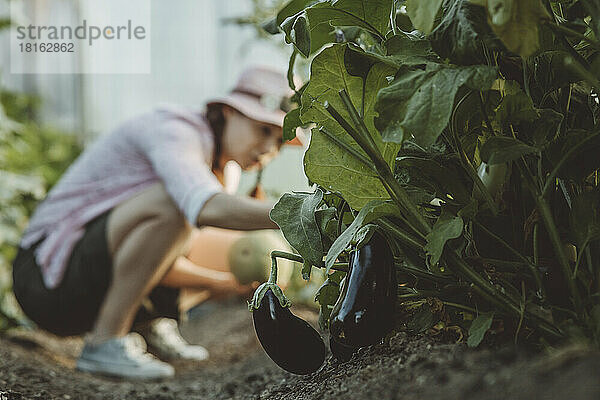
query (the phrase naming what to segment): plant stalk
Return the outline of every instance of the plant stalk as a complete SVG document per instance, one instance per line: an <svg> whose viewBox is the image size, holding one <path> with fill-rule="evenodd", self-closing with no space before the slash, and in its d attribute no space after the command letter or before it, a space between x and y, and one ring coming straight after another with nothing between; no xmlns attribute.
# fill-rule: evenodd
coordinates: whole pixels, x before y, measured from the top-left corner
<svg viewBox="0 0 600 400"><path fill-rule="evenodd" d="M472 179L477 189L483 197L486 203L495 217L498 213L498 208L491 194L482 181L473 165L461 146L456 127L456 118L455 118L457 110L473 91L471 91L461 98L452 112L450 127L451 133L455 143L457 153L458 153L461 163L471 179ZM493 137L494 135L493 129L489 121L484 106L483 102L480 94L479 100L481 111L484 116L487 126Z"/></svg>
<svg viewBox="0 0 600 400"><path fill-rule="evenodd" d="M521 307L513 303L510 299L499 293L493 285L487 281L462 260L455 250L447 248L444 251L444 255L449 267L472 282L473 288L481 294L485 298L513 317L519 318L522 312ZM531 324L550 336L557 338L562 337L562 333L554 326L536 315L525 311L524 317L531 322Z"/></svg>
<svg viewBox="0 0 600 400"><path fill-rule="evenodd" d="M324 128L320 128L319 132L323 133L327 138L333 142L339 147L346 151L354 157L364 165L371 171L375 174L377 174L377 172L370 161L366 157L361 154L355 149L335 136Z"/></svg>
<svg viewBox="0 0 600 400"><path fill-rule="evenodd" d="M372 160L378 173L382 181L384 181L389 188L389 192L401 210L405 212L409 220L418 227L418 231L423 234L427 234L431 231L431 227L410 201L407 193L396 180L389 166L382 156L373 139L365 125L363 120L359 115L346 91L343 89L338 93L346 107L352 121L361 133L356 135L358 138L357 142Z"/></svg>
<svg viewBox="0 0 600 400"><path fill-rule="evenodd" d="M547 178L544 186L542 190L542 197L546 197L553 186L558 173L562 167L575 152L579 150L585 146L594 139L596 139L600 133L600 132L595 132L595 133L586 138L569 149L567 152L560 160L553 169L550 174Z"/></svg>
<svg viewBox="0 0 600 400"><path fill-rule="evenodd" d="M413 237L408 233L398 227L385 218L381 218L377 220L381 226L385 229L394 234L399 240L401 242L415 250L422 251L425 244L425 241Z"/></svg>
<svg viewBox="0 0 600 400"><path fill-rule="evenodd" d="M545 25L555 32L559 33L579 39L580 41L584 41L588 43L597 49L600 49L600 42L597 41L580 33L569 28L565 27L561 25L548 22L546 22Z"/></svg>
<svg viewBox="0 0 600 400"><path fill-rule="evenodd" d="M275 267L275 280L277 277L277 267L276 258L282 258L286 259L300 263L304 264L304 259L299 255L283 251L273 250L271 253L271 257L272 263ZM331 269L344 272L348 271L348 263L334 263ZM324 264L320 265L312 265L315 267L321 268L325 268ZM271 274L273 274L273 267L271 270ZM271 276L268 281L271 282Z"/></svg>
<svg viewBox="0 0 600 400"><path fill-rule="evenodd" d="M503 239L488 229L482 224L474 220L474 224L489 236L495 240L511 253L525 264L527 265L535 281L537 289L544 297L544 288L541 281L541 277L539 273L537 265L530 261L519 252L511 246Z"/></svg>
<svg viewBox="0 0 600 400"><path fill-rule="evenodd" d="M568 259L565 253L562 241L552 215L550 207L542 195L536 196L536 202L542 221L543 221L553 246L565 280L566 280L569 291L578 316L581 318L583 311L581 298L574 279Z"/></svg>

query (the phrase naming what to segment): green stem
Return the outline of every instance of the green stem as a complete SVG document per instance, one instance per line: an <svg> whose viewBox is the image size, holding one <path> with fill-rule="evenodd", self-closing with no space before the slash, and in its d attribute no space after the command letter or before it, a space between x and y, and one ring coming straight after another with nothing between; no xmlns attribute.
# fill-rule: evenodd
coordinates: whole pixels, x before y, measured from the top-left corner
<svg viewBox="0 0 600 400"><path fill-rule="evenodd" d="M491 194L479 176L470 162L465 165L465 164L461 156L461 161L463 161L463 167L471 179L474 183L477 189L483 197L485 202L491 210L494 216L498 215L498 208Z"/></svg>
<svg viewBox="0 0 600 400"><path fill-rule="evenodd" d="M269 283L275 283L277 278L277 267L276 258L282 258L286 259L300 263L304 264L304 259L299 255L283 251L273 250L271 253L272 266L271 270L271 274L269 278ZM348 271L348 263L334 263L331 269L344 272ZM273 269L275 269L274 274L275 282L271 282L271 278L273 274ZM321 268L325 268L324 264L320 265L313 265L316 267Z"/></svg>
<svg viewBox="0 0 600 400"><path fill-rule="evenodd" d="M485 109L485 105L483 97L483 92L479 90L479 99L480 109L487 129L490 135L491 136L495 136L495 133L492 126L486 111Z"/></svg>
<svg viewBox="0 0 600 400"><path fill-rule="evenodd" d="M581 318L583 313L581 298L572 275L568 259L565 253L563 245L549 205L544 196L544 189L540 192L539 187L535 183L530 175L528 170L523 168L520 162L516 161L515 163L519 168L526 185L535 199L537 208L548 233L564 277L567 283L571 297L577 313Z"/></svg>
<svg viewBox="0 0 600 400"><path fill-rule="evenodd" d="M544 297L544 288L541 281L541 277L538 270L537 265L532 263L503 239L491 231L486 227L480 223L475 220L474 224L489 236L495 240L500 244L512 254L528 266L532 274L536 284L537 289Z"/></svg>
<svg viewBox="0 0 600 400"><path fill-rule="evenodd" d="M534 176L528 166L523 157L514 161L514 165L516 165L522 177L525 184L533 195L536 196L540 193L540 188L537 184ZM511 127L512 130L512 124Z"/></svg>
<svg viewBox="0 0 600 400"><path fill-rule="evenodd" d="M580 294L579 293L570 267L568 259L565 253L562 241L552 215L550 207L542 195L536 197L536 202L540 215L548 233L554 249L565 280L566 280L571 297L577 313L581 318L583 312Z"/></svg>
<svg viewBox="0 0 600 400"><path fill-rule="evenodd" d="M569 42L566 37L565 33L557 31L559 40L565 47L571 56L575 59L578 64L583 67L589 68L589 64L585 58L575 50L575 49ZM553 11L549 0L543 0L544 4L550 15L552 15L555 24L558 25L558 16L555 15Z"/></svg>
<svg viewBox="0 0 600 400"><path fill-rule="evenodd" d="M294 66L297 56L299 52L295 46L292 46L293 50L293 52L290 58L288 65L287 78L289 87L296 93L297 93L293 77L294 77Z"/></svg>
<svg viewBox="0 0 600 400"><path fill-rule="evenodd" d="M473 308L456 303L450 302L442 301L442 305L443 304L447 306L456 308L471 312L471 313L476 314L478 314L477 310Z"/></svg>
<svg viewBox="0 0 600 400"><path fill-rule="evenodd" d="M372 164L366 157L361 154L355 149L348 144L344 142L329 132L324 128L320 128L319 132L323 133L327 138L333 142L339 147L346 151L354 157L364 165L371 171L376 175L376 171Z"/></svg>
<svg viewBox="0 0 600 400"><path fill-rule="evenodd" d="M527 64L525 59L523 58L522 57L522 62L523 74L524 86L525 92L529 98L530 97L531 97L529 82L529 78L527 72Z"/></svg>
<svg viewBox="0 0 600 400"><path fill-rule="evenodd" d="M403 190L390 172L388 167L389 175L392 176L385 177L380 174L379 168L377 168L376 157L374 159L374 154L379 154L378 151L370 151L371 149L369 144L366 139L361 136L339 113L330 103L325 102L324 106L326 110L370 157L375 163L379 178L387 192L403 214L408 215L411 213L404 208L404 203L399 196L396 191L393 190L391 185L393 181L402 192ZM409 221L407 221L409 226L416 232L420 232L419 228ZM381 172L385 173L385 168ZM407 199L407 202L410 206L410 203ZM408 199L408 195L405 196Z"/></svg>
<svg viewBox="0 0 600 400"><path fill-rule="evenodd" d="M387 164L379 152L379 149L372 136L365 124L363 117L359 114L345 89L341 89L338 93L343 102L345 107L348 112L351 119L363 139L364 138L368 142L370 151L375 152L374 156L379 162L383 162L387 167Z"/></svg>
<svg viewBox="0 0 600 400"><path fill-rule="evenodd" d="M407 218L418 227L420 233L427 234L431 231L431 227L410 201L407 193L396 180L388 164L383 158L372 137L359 115L346 91L343 89L338 93L346 107L352 121L359 130L360 135L346 123L358 138L354 138L371 159L375 165L375 167L380 176L381 180L386 182L386 189L390 195L395 201L401 210L407 214Z"/></svg>
<svg viewBox="0 0 600 400"><path fill-rule="evenodd" d="M457 153L459 154L459 158L463 167L473 181L478 190L486 203L495 217L498 213L498 208L491 194L482 181L477 172L461 145L456 126L456 113L458 109L462 104L474 91L471 91L462 97L454 108L451 117L450 130L455 143ZM493 135L493 130L488 120L481 98L480 96L479 98L481 110L486 121L486 125Z"/></svg>
<svg viewBox="0 0 600 400"><path fill-rule="evenodd" d="M400 263L396 263L396 269L403 272L416 276L415 277L437 282L440 283L451 283L452 279L448 277L444 276L437 275L427 271L417 268L404 265Z"/></svg>
<svg viewBox="0 0 600 400"><path fill-rule="evenodd" d="M398 219L408 227L409 227L412 233L418 237L426 241L425 235L421 233L417 226L416 226L408 220L402 215L396 215L395 217ZM386 181L380 178L380 181L398 208L401 210L400 205L399 207L400 201L398 198L393 195L394 191Z"/></svg>
<svg viewBox="0 0 600 400"><path fill-rule="evenodd" d="M478 257L474 257L473 259L483 264L489 264L494 266L498 270L502 272L506 272L513 273L519 276L519 272L522 268L527 266L528 262L516 261L510 261L498 259L490 258Z"/></svg>
<svg viewBox="0 0 600 400"><path fill-rule="evenodd" d="M502 304L504 309L515 312L514 314L518 316L518 308L507 298L500 294L492 284L485 279L463 260L456 252L456 251L449 248L445 248L444 253L445 257L448 262L450 267L457 273L461 275L478 287L485 291L488 295L493 297Z"/></svg>
<svg viewBox="0 0 600 400"><path fill-rule="evenodd" d="M564 26L548 22L546 22L545 25L555 32L559 33L579 39L580 41L584 41L600 50L600 42L597 41L578 32Z"/></svg>
<svg viewBox="0 0 600 400"><path fill-rule="evenodd" d="M579 267L584 254L590 241L586 240L583 245L579 248L577 249L578 251L576 263L573 273L573 280L576 280Z"/></svg>
<svg viewBox="0 0 600 400"><path fill-rule="evenodd" d="M428 297L421 293L408 293L410 294L405 294L397 295L397 298L402 299L406 299L419 298L417 299Z"/></svg>
<svg viewBox="0 0 600 400"><path fill-rule="evenodd" d="M419 238L415 238L408 233L398 227L385 218L380 218L378 221L380 225L391 233L395 235L398 240L411 248L415 250L422 251L425 244L424 240Z"/></svg>
<svg viewBox="0 0 600 400"><path fill-rule="evenodd" d="M341 235L342 231L343 220L345 212L346 207L349 207L347 202L344 199L341 206L341 207L339 211L339 217L337 225L337 234L338 236Z"/></svg>
<svg viewBox="0 0 600 400"><path fill-rule="evenodd" d="M539 265L539 223L536 222L533 229L533 249L534 265Z"/></svg>
<svg viewBox="0 0 600 400"><path fill-rule="evenodd" d="M338 271L344 272L348 272L348 263L334 263L331 268L332 269ZM317 266L320 268L325 268L324 264L323 266Z"/></svg>
<svg viewBox="0 0 600 400"><path fill-rule="evenodd" d="M521 307L515 304L509 299L497 291L497 289L469 266L460 257L453 249L445 249L444 254L450 268L455 270L458 274L463 276L474 285L472 288L489 301L508 314L518 319L521 314ZM536 315L525 311L525 319L529 321L532 325L550 336L557 338L562 337L562 333L554 326Z"/></svg>
<svg viewBox="0 0 600 400"><path fill-rule="evenodd" d="M553 169L550 174L547 178L544 186L542 190L542 196L546 197L553 186L558 173L562 167L574 153L578 151L585 146L594 139L596 139L600 133L597 132L584 139L580 142L571 147L567 152L560 160Z"/></svg>
<svg viewBox="0 0 600 400"><path fill-rule="evenodd" d="M522 296L520 305L521 307L521 312L518 323L515 333L514 343L517 344L519 334L524 320L525 306L526 297L525 294L525 287L523 281L522 283Z"/></svg>
<svg viewBox="0 0 600 400"><path fill-rule="evenodd" d="M397 33L396 15L396 10L397 0L394 0L390 15L390 24L392 32L395 36L398 32Z"/></svg>
<svg viewBox="0 0 600 400"><path fill-rule="evenodd" d="M272 263L269 276L268 283L272 284L276 284L277 282L278 270L277 265L277 261L276 259L278 251L272 251L271 254L271 261Z"/></svg>

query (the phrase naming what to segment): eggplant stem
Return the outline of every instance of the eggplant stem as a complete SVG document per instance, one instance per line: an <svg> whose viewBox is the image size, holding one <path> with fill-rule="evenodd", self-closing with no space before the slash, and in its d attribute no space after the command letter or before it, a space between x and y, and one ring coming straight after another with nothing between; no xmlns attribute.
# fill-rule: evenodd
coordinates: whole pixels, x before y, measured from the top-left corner
<svg viewBox="0 0 600 400"><path fill-rule="evenodd" d="M271 253L271 257L272 263L271 272L269 282L270 283L275 283L277 278L277 265L276 258L282 258L304 264L305 261L303 257L297 254L287 252L278 250L273 250ZM348 272L348 263L334 263L331 269L343 272ZM324 263L320 265L312 265L319 268L325 268ZM275 268L274 277L275 281L273 282L271 280L272 275Z"/></svg>

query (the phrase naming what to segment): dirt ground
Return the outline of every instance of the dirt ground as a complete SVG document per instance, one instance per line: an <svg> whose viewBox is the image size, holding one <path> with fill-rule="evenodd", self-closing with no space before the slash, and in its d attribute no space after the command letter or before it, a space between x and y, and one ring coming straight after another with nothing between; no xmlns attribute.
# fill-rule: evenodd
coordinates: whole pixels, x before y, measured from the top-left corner
<svg viewBox="0 0 600 400"><path fill-rule="evenodd" d="M462 343L450 343L427 336L414 336L401 331L394 334L388 343L361 349L345 364L329 357L317 373L306 376L296 376L279 369L264 353L255 337L251 316L243 303L230 302L205 308L194 314L182 327L183 335L192 342L207 346L212 358L204 362L179 362L175 364L177 372L173 379L155 382L131 382L96 376L74 370L75 359L82 345L81 338L62 339L39 332L16 331L0 337L0 400L35 399L151 399L155 400L182 399L404 399L567 399L577 400L600 399L600 353L580 348L563 349L550 355L538 354L512 346L495 350L487 349L472 350ZM317 316L309 311L294 311L315 324Z"/></svg>

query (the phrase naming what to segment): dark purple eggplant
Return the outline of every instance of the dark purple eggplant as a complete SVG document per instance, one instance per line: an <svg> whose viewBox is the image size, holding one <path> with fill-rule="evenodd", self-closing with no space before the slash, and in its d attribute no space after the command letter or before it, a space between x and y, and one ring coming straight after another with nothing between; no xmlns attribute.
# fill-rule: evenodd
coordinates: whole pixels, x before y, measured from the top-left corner
<svg viewBox="0 0 600 400"><path fill-rule="evenodd" d="M333 308L330 318L330 328L331 340L350 348L356 348L371 345L380 341L394 326L395 307L397 292L397 284L393 254L384 236L375 231L369 241L350 253L348 275L341 289L341 293Z"/></svg>
<svg viewBox="0 0 600 400"><path fill-rule="evenodd" d="M270 288L265 292L258 308L253 310L253 318L256 334L264 350L277 365L289 372L302 375L311 373L319 369L325 360L326 352L325 344L318 332L305 321L292 314L288 307L284 307Z"/></svg>

